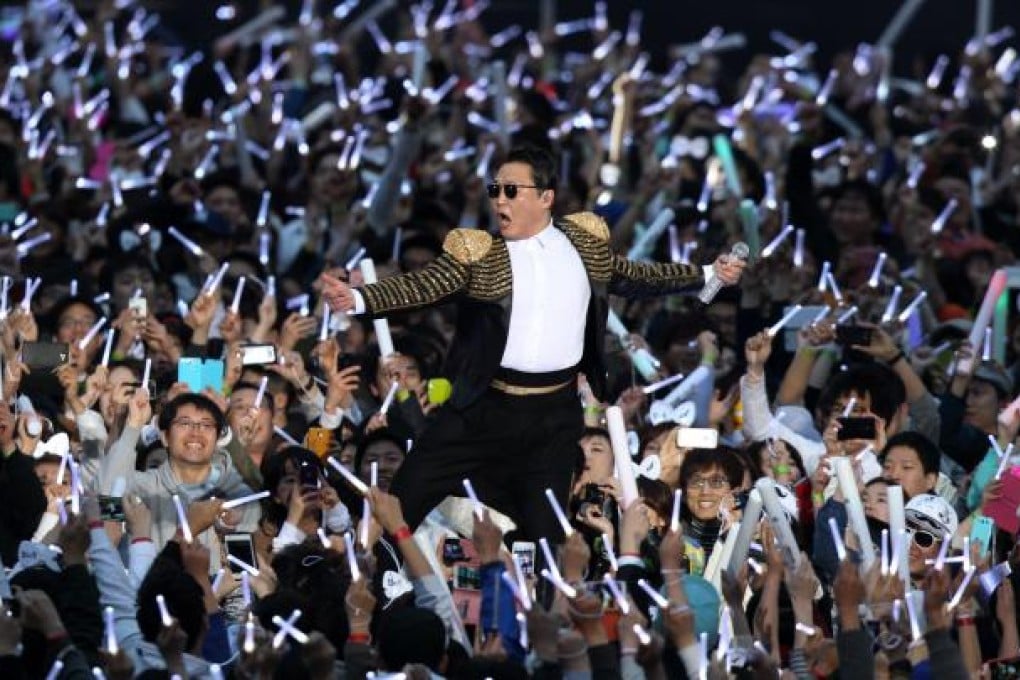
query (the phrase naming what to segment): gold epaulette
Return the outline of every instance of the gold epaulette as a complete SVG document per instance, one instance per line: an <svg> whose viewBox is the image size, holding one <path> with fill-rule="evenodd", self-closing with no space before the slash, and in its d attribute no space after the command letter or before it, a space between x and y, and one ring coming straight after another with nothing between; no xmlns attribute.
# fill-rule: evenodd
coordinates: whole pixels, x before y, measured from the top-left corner
<svg viewBox="0 0 1020 680"><path fill-rule="evenodd" d="M473 264L483 259L492 247L493 239L489 233L480 229L458 228L450 231L443 243L443 250L448 253L461 264Z"/></svg>
<svg viewBox="0 0 1020 680"><path fill-rule="evenodd" d="M603 218L591 212L581 212L568 215L564 218L569 221L589 234L604 242L609 242L610 238L610 232L608 226Z"/></svg>

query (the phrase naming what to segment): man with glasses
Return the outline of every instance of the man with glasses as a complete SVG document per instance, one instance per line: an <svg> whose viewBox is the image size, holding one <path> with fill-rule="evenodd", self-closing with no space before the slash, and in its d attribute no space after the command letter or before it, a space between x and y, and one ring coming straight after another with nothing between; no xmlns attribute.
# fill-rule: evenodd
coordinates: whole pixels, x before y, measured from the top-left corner
<svg viewBox="0 0 1020 680"><path fill-rule="evenodd" d="M131 397L124 431L101 463L98 480L101 493L108 493L119 476L125 480L125 493L137 496L149 509L152 516L152 539L158 551L176 534L180 526L172 496L178 495L187 512L191 533L211 550L214 572L219 566L216 532L250 532L256 529L260 512L259 503L250 503L228 511L222 511L222 501L251 494L251 488L245 484L228 454L218 446L218 440L227 430L225 415L212 400L202 394L186 393L175 397L165 406L158 419L160 436L168 451L168 460L154 470L135 471L136 447L143 428L149 423L152 413L147 391L139 389Z"/></svg>
<svg viewBox="0 0 1020 680"><path fill-rule="evenodd" d="M323 276L325 301L335 310L383 316L391 312L456 300L459 305L458 328L443 373L455 379L452 397L432 417L392 484L410 526L416 526L446 495L463 495L463 479L470 479L482 502L512 516L524 538L560 540L562 533L543 493L549 487L565 507L583 426L582 411L576 392L577 375L583 372L597 398L606 398L604 350L609 294L635 297L699 291L712 272L691 265L632 262L610 251L608 225L591 212L553 218L557 182L555 159L546 150L524 146L511 150L487 189L498 234L472 229L454 229L443 244L443 254L422 271L395 276L357 289L334 277ZM726 285L737 283L745 263L723 256L714 263L714 275Z"/></svg>

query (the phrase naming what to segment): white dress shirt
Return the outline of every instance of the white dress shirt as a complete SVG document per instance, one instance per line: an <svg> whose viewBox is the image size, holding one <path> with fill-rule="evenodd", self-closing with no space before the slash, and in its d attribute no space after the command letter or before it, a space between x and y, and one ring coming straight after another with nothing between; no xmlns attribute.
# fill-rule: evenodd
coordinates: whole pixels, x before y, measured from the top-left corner
<svg viewBox="0 0 1020 680"><path fill-rule="evenodd" d="M591 291L587 273L579 255L567 237L551 223L536 235L527 239L506 242L511 263L513 285L512 300L507 342L501 362L501 367L529 373L551 372L571 367L579 363L583 353L585 327Z"/></svg>

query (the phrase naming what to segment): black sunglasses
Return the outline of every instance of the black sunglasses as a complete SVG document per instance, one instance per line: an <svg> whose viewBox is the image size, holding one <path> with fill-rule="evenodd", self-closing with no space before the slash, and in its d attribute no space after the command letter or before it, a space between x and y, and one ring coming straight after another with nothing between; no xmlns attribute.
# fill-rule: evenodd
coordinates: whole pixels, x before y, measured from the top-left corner
<svg viewBox="0 0 1020 680"><path fill-rule="evenodd" d="M936 543L937 538L933 533L922 530L914 530L912 538L913 542L920 548L930 548Z"/></svg>
<svg viewBox="0 0 1020 680"><path fill-rule="evenodd" d="M535 185L522 185L511 183L502 184L494 182L486 185L487 194L490 199L495 199L499 198L501 187L507 199L512 200L516 198L518 193L518 189L525 188L531 188L540 189Z"/></svg>

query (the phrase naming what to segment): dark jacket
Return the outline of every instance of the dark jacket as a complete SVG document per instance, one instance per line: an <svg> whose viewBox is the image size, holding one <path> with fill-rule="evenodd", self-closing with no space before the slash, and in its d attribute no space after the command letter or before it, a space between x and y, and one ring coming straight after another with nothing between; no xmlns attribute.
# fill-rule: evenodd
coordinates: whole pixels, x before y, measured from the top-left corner
<svg viewBox="0 0 1020 680"><path fill-rule="evenodd" d="M512 300L512 273L508 248L502 238L474 229L455 229L446 238L441 255L422 271L391 277L359 289L369 315L382 317L391 312L431 305L452 297L460 306L456 331L443 375L456 377L449 405L463 410L485 393L498 370L506 345ZM701 268L690 265L634 262L610 251L609 231L604 221L592 213L578 213L553 221L575 247L587 272L591 291L586 323L584 349L579 368L586 376L595 396L604 400L606 389L604 350L609 294L632 298L647 297L700 289L704 282Z"/></svg>
<svg viewBox="0 0 1020 680"><path fill-rule="evenodd" d="M13 567L17 560L18 546L22 540L31 540L33 535L46 508L46 499L41 485L35 473L34 459L17 451L8 456L0 456L0 497L3 501L0 505L0 555L6 568Z"/></svg>

